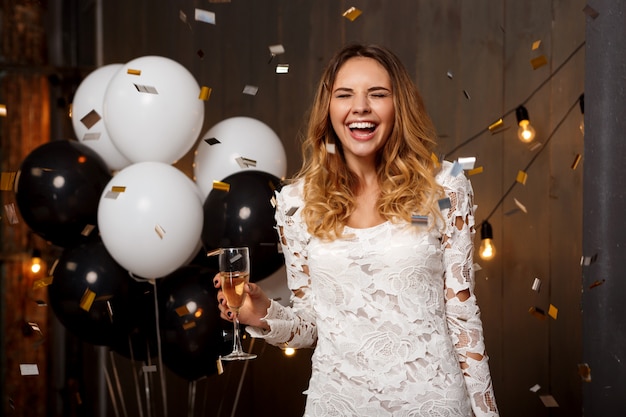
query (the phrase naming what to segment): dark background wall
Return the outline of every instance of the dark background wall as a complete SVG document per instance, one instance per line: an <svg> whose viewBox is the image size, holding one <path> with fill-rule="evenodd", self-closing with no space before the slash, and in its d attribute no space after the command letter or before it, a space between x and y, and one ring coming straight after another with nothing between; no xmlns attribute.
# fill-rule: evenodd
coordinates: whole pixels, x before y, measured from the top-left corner
<svg viewBox="0 0 626 417"><path fill-rule="evenodd" d="M58 1L46 2L48 53L46 71L61 73L66 82L51 86L51 96L69 102L78 81L99 65L123 63L140 56L157 55L173 58L192 72L199 84L211 87L203 130L230 116L250 116L270 125L281 138L288 156L288 172L293 173L300 164L299 139L314 86L331 53L348 41L381 43L400 55L421 91L440 135L439 153L450 160L473 155L484 172L470 177L476 194L477 223L488 218L493 227L498 256L488 263L477 258L476 290L481 308L497 400L503 416L582 416L581 379L577 372L581 357L581 279L582 169L571 169L576 156L583 153L583 136L579 128L582 117L576 103L584 88L585 1L577 0L475 0L390 0L283 0L215 2L182 0L156 2L152 0ZM301 413L309 370L309 352L298 352L294 358L285 358L281 351L258 340L254 348L263 354L249 365L234 364L222 375L215 375L194 384L168 373L166 391L169 415L188 415L188 393L196 389L195 415L218 416L236 415L293 416ZM140 383L132 379L132 364L89 346L81 346L86 389L85 405L112 415L115 410L102 383L102 366L121 371L129 410ZM517 140L514 110L520 104L527 106L540 145L532 148ZM63 106L52 106L51 138L69 137L73 134ZM195 7L215 12L216 25L193 21ZM156 398L153 413L162 416L161 387L155 379L151 388ZM62 379L50 395L53 409L63 409L61 398L54 390L64 390ZM542 320L528 311L533 307L547 312L552 304L559 312ZM342 17L342 13L353 5L364 12L354 22ZM270 60L269 45L282 44L287 52ZM192 152L175 165L191 174ZM247 84L259 87L256 97L241 93ZM277 63L289 63L289 74L275 74ZM504 127L492 133L486 128L501 117ZM546 64L534 69L530 60L544 55ZM546 407L541 396L552 396L559 407ZM525 184L515 182L520 169L529 175ZM531 289L535 278L541 280L541 291ZM24 380L10 381L5 378L4 384L24 384ZM55 352L63 345L50 343L50 350ZM3 14L14 5L5 0ZM241 397L234 396L242 379ZM23 409L9 415L29 415ZM230 414L236 401L238 414ZM52 323L50 330L63 331Z"/></svg>

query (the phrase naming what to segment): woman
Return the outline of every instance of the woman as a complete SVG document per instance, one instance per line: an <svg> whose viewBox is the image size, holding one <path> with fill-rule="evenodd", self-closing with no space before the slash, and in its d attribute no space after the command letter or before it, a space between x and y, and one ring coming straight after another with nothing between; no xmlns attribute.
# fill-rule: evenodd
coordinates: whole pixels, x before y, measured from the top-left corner
<svg viewBox="0 0 626 417"><path fill-rule="evenodd" d="M269 343L297 348L314 347L305 416L498 416L483 339L480 315L473 291L473 251L474 219L473 192L469 181L449 163L437 164L431 157L435 137L434 129L412 80L398 58L386 49L376 46L351 45L340 50L331 60L320 81L311 112L307 136L303 145L305 163L294 182L285 186L277 195L276 221L286 263L289 287L294 291L290 308L270 300L256 284L248 284L246 303L239 316L252 336L263 338ZM221 316L228 320L230 313L219 291Z"/></svg>

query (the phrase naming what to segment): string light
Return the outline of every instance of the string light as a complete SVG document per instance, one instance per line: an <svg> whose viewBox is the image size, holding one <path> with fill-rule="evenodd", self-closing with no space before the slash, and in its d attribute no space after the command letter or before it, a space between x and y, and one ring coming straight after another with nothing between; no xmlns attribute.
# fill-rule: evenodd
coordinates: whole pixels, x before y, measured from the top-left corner
<svg viewBox="0 0 626 417"><path fill-rule="evenodd" d="M582 134L584 135L585 128L584 121L584 93L580 95L579 99L579 103L580 111L582 116L579 128Z"/></svg>
<svg viewBox="0 0 626 417"><path fill-rule="evenodd" d="M530 123L530 121L527 109L522 105L521 105L516 108L516 116L519 128L517 132L518 137L521 141L525 143L529 143L533 141L536 135L536 132L534 128Z"/></svg>
<svg viewBox="0 0 626 417"><path fill-rule="evenodd" d="M37 274L41 271L43 262L41 257L41 253L38 249L34 249L32 252L30 268L33 274Z"/></svg>
<svg viewBox="0 0 626 417"><path fill-rule="evenodd" d="M486 260L490 260L494 258L496 253L495 245L493 243L493 235L492 228L489 222L486 219L481 225L481 244L479 250L479 255L481 259Z"/></svg>

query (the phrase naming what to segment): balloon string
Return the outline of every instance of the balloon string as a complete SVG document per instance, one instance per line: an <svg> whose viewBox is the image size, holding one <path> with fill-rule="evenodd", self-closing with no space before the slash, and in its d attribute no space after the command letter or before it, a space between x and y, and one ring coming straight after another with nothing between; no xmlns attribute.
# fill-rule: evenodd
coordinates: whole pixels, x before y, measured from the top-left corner
<svg viewBox="0 0 626 417"><path fill-rule="evenodd" d="M146 407L147 417L151 417L152 413L151 412L151 408L150 381L149 374L151 373L146 370L146 369L143 370L146 398ZM150 357L148 354L148 366L150 366Z"/></svg>
<svg viewBox="0 0 626 417"><path fill-rule="evenodd" d="M133 378L135 385L135 391L136 395L139 415L138 417L143 417L143 410L141 398L139 382L137 374L136 365L133 352L133 348L131 338L129 334L128 338L130 358L131 360L133 370L132 375L133 373Z"/></svg>
<svg viewBox="0 0 626 417"><path fill-rule="evenodd" d="M188 417L193 417L195 413L195 403L197 382L194 380L189 383L188 394Z"/></svg>
<svg viewBox="0 0 626 417"><path fill-rule="evenodd" d="M117 392L119 397L122 410L124 417L128 416L123 393L121 386L118 370L116 364L115 358L112 350L109 351L110 360L112 365L113 375L116 385Z"/></svg>
<svg viewBox="0 0 626 417"><path fill-rule="evenodd" d="M161 346L161 339L159 321L158 301L157 292L157 288L155 280L150 280L154 287L154 302L155 312L156 334L157 347L160 376L161 388L162 393L163 407L164 417L168 417L167 406L166 386L165 375L165 370L163 364Z"/></svg>
<svg viewBox="0 0 626 417"><path fill-rule="evenodd" d="M234 417L237 407L245 376L248 366L248 365L250 361L246 360L244 364L243 370L239 382L234 402L233 408L231 413L231 417ZM249 347L249 351L252 351L255 339L251 338L250 346ZM234 337L238 337L235 334Z"/></svg>
<svg viewBox="0 0 626 417"><path fill-rule="evenodd" d="M116 417L119 417L119 413L117 403L117 401L115 397L115 393L112 385L108 370L106 367L106 364L103 364L105 378L108 390L111 400L113 407L114 413Z"/></svg>

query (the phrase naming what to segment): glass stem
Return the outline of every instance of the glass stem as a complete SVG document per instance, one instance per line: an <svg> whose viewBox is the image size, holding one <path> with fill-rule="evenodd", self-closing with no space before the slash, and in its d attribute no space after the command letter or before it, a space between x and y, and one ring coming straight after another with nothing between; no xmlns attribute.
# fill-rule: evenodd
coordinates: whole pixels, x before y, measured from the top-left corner
<svg viewBox="0 0 626 417"><path fill-rule="evenodd" d="M233 326L234 331L233 334L233 352L240 353L244 352L243 351L240 339L239 328L239 324L238 313L234 313Z"/></svg>

